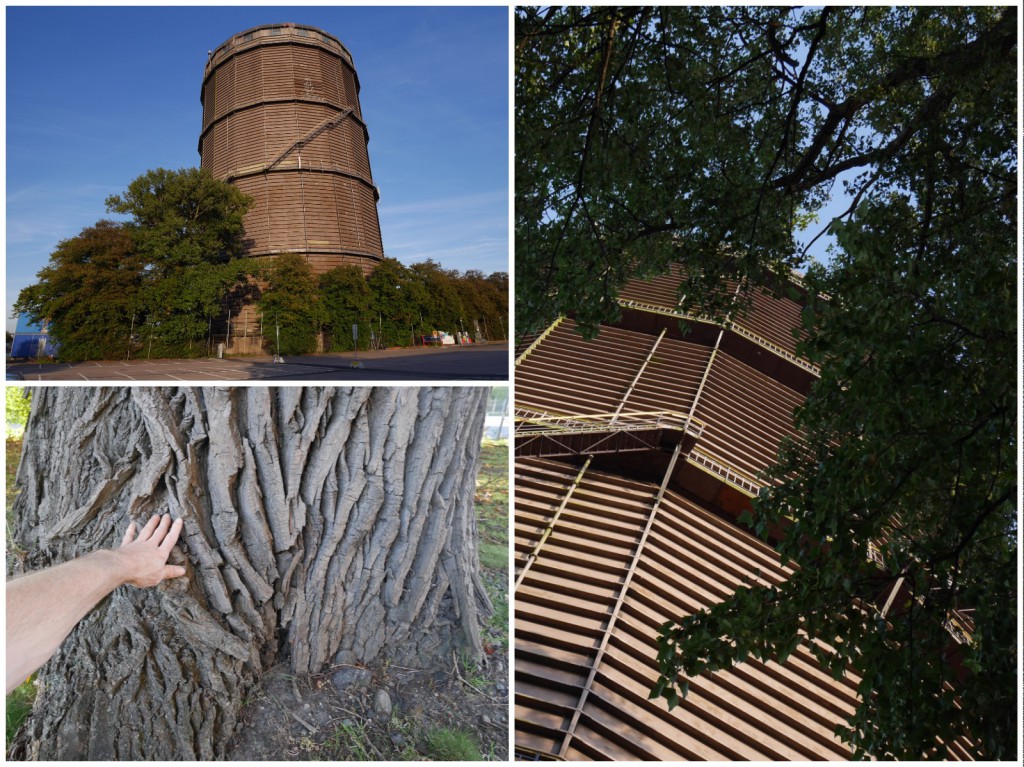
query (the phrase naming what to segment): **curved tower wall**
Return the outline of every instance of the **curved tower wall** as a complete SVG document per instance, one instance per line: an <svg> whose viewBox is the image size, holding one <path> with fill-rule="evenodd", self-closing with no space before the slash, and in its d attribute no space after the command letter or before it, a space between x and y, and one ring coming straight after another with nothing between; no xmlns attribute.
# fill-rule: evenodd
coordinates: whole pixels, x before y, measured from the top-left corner
<svg viewBox="0 0 1024 767"><path fill-rule="evenodd" d="M359 84L350 53L337 39L317 28L293 24L258 26L233 36L209 55L202 87L203 127L199 142L201 165L255 199L244 223L248 256L269 256L286 252L304 253L317 274L343 264L358 264L367 272L383 255L376 203L379 194L372 180L367 148L368 133L359 108Z"/></svg>

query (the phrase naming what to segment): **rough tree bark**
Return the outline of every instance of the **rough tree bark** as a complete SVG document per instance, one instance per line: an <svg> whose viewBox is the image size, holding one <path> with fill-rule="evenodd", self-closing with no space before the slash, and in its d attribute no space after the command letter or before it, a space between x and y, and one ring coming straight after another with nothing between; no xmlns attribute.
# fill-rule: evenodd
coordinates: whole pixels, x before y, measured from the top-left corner
<svg viewBox="0 0 1024 767"><path fill-rule="evenodd" d="M116 546L129 522L165 512L186 518L179 547L188 576L147 590L121 586L82 622L42 671L38 702L10 755L34 759L221 759L236 727L237 710L262 670L285 661L296 674L317 672L333 662L370 664L390 659L407 666L428 667L457 649L480 655L479 623L492 609L479 579L473 499L487 393L483 388L201 388L36 388L17 481L22 490L15 505L16 539L23 551L13 570L46 567L98 548Z"/></svg>

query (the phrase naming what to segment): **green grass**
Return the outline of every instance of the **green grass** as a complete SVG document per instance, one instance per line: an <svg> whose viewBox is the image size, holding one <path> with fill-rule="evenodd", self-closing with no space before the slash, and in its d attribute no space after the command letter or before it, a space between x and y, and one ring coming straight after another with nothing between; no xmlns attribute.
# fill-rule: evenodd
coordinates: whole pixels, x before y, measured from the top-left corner
<svg viewBox="0 0 1024 767"><path fill-rule="evenodd" d="M479 556L481 566L486 569L499 570L507 570L508 550L507 544L481 543L479 549Z"/></svg>
<svg viewBox="0 0 1024 767"><path fill-rule="evenodd" d="M12 522L12 509L14 501L18 494L15 484L15 479L21 456L22 443L21 439L6 439L5 494L8 528Z"/></svg>
<svg viewBox="0 0 1024 767"><path fill-rule="evenodd" d="M364 723L340 723L325 741L318 745L304 737L299 747L315 761L372 761L376 760L399 761L480 761L484 758L472 734L460 730L444 728L422 729L415 721L403 719L397 716L392 718L388 730L401 735L402 746L393 750L387 738L379 731L373 731Z"/></svg>
<svg viewBox="0 0 1024 767"><path fill-rule="evenodd" d="M508 647L509 608L508 577L509 538L508 530L509 516L509 446L507 441L484 440L481 453L481 468L478 476L475 501L480 539L478 553L482 570L493 577L485 578L487 591L495 610L489 621L491 644Z"/></svg>
<svg viewBox="0 0 1024 767"><path fill-rule="evenodd" d="M444 728L428 731L426 738L426 756L435 761L479 761L484 758L472 737L463 731Z"/></svg>
<svg viewBox="0 0 1024 767"><path fill-rule="evenodd" d="M8 749L19 728L32 709L36 693L36 686L29 680L13 690L6 698L6 743Z"/></svg>
<svg viewBox="0 0 1024 767"><path fill-rule="evenodd" d="M492 591L489 595L494 608L494 612L490 618L489 623L493 628L500 635L503 646L507 647L508 643L509 609L509 601L507 593L498 594Z"/></svg>
<svg viewBox="0 0 1024 767"><path fill-rule="evenodd" d="M501 566L503 570L507 564L508 538L508 520L509 490L508 486L509 456L508 441L483 440L481 452L481 465L477 480L475 501L481 544L490 544L503 547L505 554Z"/></svg>
<svg viewBox="0 0 1024 767"><path fill-rule="evenodd" d="M370 739L364 724L354 724L342 723L318 749L317 759L334 760L339 759L353 761L372 761Z"/></svg>

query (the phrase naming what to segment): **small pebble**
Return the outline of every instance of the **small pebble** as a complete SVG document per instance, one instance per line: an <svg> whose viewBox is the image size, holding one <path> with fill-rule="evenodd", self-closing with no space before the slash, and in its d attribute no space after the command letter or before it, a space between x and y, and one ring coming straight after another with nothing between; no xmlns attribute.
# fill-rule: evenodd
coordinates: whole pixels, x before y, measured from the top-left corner
<svg viewBox="0 0 1024 767"><path fill-rule="evenodd" d="M390 697L386 690L381 689L377 691L374 701L374 709L377 714L384 717L389 717L392 712L392 702Z"/></svg>

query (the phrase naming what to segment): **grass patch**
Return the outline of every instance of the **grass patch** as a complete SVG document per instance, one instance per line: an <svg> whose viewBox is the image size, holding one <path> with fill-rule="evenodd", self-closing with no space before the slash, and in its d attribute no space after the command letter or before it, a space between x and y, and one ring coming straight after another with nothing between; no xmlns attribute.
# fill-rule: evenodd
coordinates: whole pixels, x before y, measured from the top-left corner
<svg viewBox="0 0 1024 767"><path fill-rule="evenodd" d="M6 698L6 740L7 748L10 748L13 739L18 730L31 711L33 706L37 690L32 681L28 680L12 691Z"/></svg>
<svg viewBox="0 0 1024 767"><path fill-rule="evenodd" d="M481 466L477 481L475 501L479 535L478 553L486 589L495 611L488 621L487 640L494 647L508 648L509 607L508 580L509 537L509 445L507 440L484 440L481 452Z"/></svg>
<svg viewBox="0 0 1024 767"><path fill-rule="evenodd" d="M491 544L503 547L505 552L502 564L502 570L507 566L508 536L508 516L509 494L508 481L509 463L509 449L507 440L503 441L483 440L481 452L481 464L476 486L475 503L481 544Z"/></svg>
<svg viewBox="0 0 1024 767"><path fill-rule="evenodd" d="M465 731L440 727L427 729L410 720L395 716L390 721L385 731L364 723L341 722L320 745L305 736L300 740L299 749L314 761L480 761L484 758L472 734Z"/></svg>
<svg viewBox="0 0 1024 767"><path fill-rule="evenodd" d="M317 750L317 760L372 761L371 750L375 752L364 724L354 724L343 722Z"/></svg>
<svg viewBox="0 0 1024 767"><path fill-rule="evenodd" d="M480 563L483 568L500 571L507 569L508 555L508 549L507 544L481 543L479 547L479 555Z"/></svg>
<svg viewBox="0 0 1024 767"><path fill-rule="evenodd" d="M494 608L494 612L488 622L494 633L498 638L503 647L508 647L509 605L508 593L497 593L492 590L489 594Z"/></svg>
<svg viewBox="0 0 1024 767"><path fill-rule="evenodd" d="M18 491L15 485L15 479L20 461L22 445L21 439L6 439L5 494L8 526L12 521L12 507Z"/></svg>
<svg viewBox="0 0 1024 767"><path fill-rule="evenodd" d="M435 761L479 761L484 758L472 737L463 731L440 728L428 732L426 736L426 756Z"/></svg>

